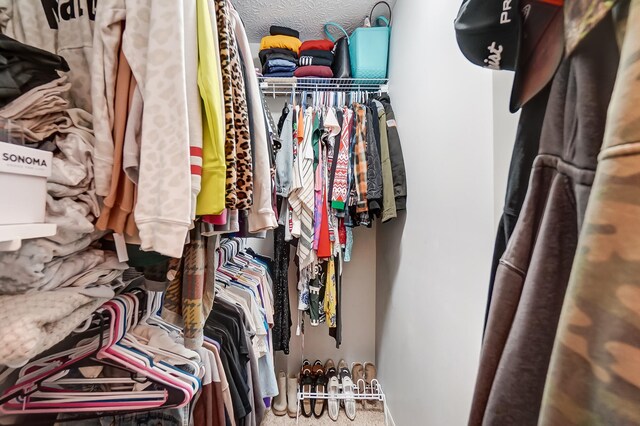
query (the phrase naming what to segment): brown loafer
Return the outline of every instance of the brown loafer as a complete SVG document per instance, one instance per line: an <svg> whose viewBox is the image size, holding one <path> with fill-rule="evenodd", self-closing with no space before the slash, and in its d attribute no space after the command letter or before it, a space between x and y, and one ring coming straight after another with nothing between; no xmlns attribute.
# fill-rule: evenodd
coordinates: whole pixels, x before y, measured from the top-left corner
<svg viewBox="0 0 640 426"><path fill-rule="evenodd" d="M368 362L364 364L364 368L365 380L367 386L370 390L370 392L375 394L378 393L377 382L377 370L374 364ZM377 400L369 400L369 404L375 405L377 404Z"/></svg>
<svg viewBox="0 0 640 426"><path fill-rule="evenodd" d="M362 364L358 362L352 364L352 380L355 386L355 392L358 394L362 394L366 393L365 378L364 368ZM360 401L364 407L366 402L364 399Z"/></svg>

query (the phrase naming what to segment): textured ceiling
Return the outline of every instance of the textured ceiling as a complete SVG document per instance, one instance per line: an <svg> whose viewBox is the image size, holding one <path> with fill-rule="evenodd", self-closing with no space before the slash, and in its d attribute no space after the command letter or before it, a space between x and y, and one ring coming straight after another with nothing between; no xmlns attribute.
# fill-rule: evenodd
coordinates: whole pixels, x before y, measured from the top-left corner
<svg viewBox="0 0 640 426"><path fill-rule="evenodd" d="M323 25L329 21L334 21L340 24L349 32L362 24L365 15L368 15L376 0L232 0L245 25L250 42L259 42L261 38L269 33L269 26L274 25L286 26L298 30L302 40L324 38L323 31ZM388 14L384 5L380 5L376 9L375 15ZM388 0L393 8L397 0Z"/></svg>

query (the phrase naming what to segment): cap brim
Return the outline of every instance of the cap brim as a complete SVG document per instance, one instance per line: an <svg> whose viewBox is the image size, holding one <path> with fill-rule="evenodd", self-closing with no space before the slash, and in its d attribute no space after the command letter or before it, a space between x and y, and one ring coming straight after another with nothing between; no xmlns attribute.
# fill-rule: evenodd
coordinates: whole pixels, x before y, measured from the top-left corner
<svg viewBox="0 0 640 426"><path fill-rule="evenodd" d="M510 112L516 112L546 86L552 79L562 59L564 51L564 23L562 7L534 0L527 3L531 6L528 17L523 23L521 44L519 52L518 63L515 74L510 103Z"/></svg>

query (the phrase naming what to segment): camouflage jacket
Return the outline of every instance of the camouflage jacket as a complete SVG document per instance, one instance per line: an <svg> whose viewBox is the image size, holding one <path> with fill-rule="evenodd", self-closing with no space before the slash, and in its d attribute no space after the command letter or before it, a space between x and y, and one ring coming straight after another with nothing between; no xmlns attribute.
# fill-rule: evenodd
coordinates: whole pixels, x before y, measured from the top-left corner
<svg viewBox="0 0 640 426"><path fill-rule="evenodd" d="M574 51L576 47L584 38L607 14L618 0L565 0L564 6L565 39L566 55L568 56Z"/></svg>
<svg viewBox="0 0 640 426"><path fill-rule="evenodd" d="M627 25L615 87L609 108L606 133L566 296L547 379L539 421L540 425L640 425L640 107L640 0L631 0Z"/></svg>

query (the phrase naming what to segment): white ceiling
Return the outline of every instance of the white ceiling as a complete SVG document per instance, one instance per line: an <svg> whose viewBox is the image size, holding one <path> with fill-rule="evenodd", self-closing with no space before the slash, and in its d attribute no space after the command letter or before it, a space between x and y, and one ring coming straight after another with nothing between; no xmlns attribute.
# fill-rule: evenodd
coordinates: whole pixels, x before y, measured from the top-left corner
<svg viewBox="0 0 640 426"><path fill-rule="evenodd" d="M355 28L362 25L365 15L368 16L372 7L378 0L231 0L244 22L250 42L259 42L262 37L269 34L269 26L278 25L290 27L299 31L301 40L324 38L323 26L326 22L334 21L342 25L349 33ZM376 16L383 14L388 17L388 11L384 5L379 5L374 12ZM397 0L387 0L393 8Z"/></svg>

